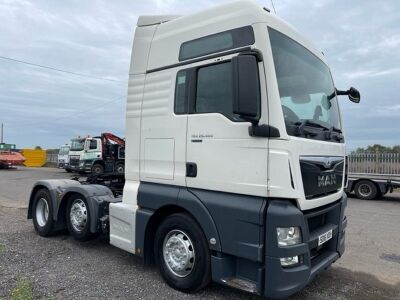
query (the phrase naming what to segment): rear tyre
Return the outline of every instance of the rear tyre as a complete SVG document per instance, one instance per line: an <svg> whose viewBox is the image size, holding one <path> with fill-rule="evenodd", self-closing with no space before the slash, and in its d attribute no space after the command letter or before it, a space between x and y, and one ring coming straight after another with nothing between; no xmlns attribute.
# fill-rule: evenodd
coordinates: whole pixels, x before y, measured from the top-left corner
<svg viewBox="0 0 400 300"><path fill-rule="evenodd" d="M375 199L378 196L379 192L377 186L372 182L368 180L362 180L358 182L357 182L355 186L354 191L358 199L369 200Z"/></svg>
<svg viewBox="0 0 400 300"><path fill-rule="evenodd" d="M100 164L97 163L92 166L92 175L100 175L104 173L104 167Z"/></svg>
<svg viewBox="0 0 400 300"><path fill-rule="evenodd" d="M32 217L35 230L39 235L45 237L50 236L53 232L55 223L53 217L53 207L50 194L47 189L39 189L34 196L32 208Z"/></svg>
<svg viewBox="0 0 400 300"><path fill-rule="evenodd" d="M115 171L116 169L116 173L120 174L124 174L125 170L125 167L123 163L118 163L116 166Z"/></svg>
<svg viewBox="0 0 400 300"><path fill-rule="evenodd" d="M155 259L161 274L168 285L175 289L185 292L195 292L207 286L211 280L210 253L206 239L199 225L189 215L182 213L177 213L168 217L161 223L156 232L154 253Z"/></svg>
<svg viewBox="0 0 400 300"><path fill-rule="evenodd" d="M89 206L87 201L85 197L79 194L75 194L69 198L67 206L66 215L66 221L68 230L73 237L77 240L82 241L86 241L94 238L98 234L93 234L90 230L90 224L91 218Z"/></svg>

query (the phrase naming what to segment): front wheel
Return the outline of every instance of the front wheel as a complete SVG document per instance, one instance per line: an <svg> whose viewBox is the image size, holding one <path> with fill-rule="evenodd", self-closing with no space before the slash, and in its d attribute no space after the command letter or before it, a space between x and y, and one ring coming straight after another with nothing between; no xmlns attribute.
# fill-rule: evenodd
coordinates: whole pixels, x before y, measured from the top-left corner
<svg viewBox="0 0 400 300"><path fill-rule="evenodd" d="M94 164L91 171L92 171L92 175L100 175L104 173L104 168L101 164L97 163L95 164Z"/></svg>
<svg viewBox="0 0 400 300"><path fill-rule="evenodd" d="M87 200L84 196L79 194L72 195L68 201L66 214L67 222L67 226L68 230L73 237L77 240L82 241L86 241L91 239L96 236L90 230L90 225L91 217L89 208Z"/></svg>
<svg viewBox="0 0 400 300"><path fill-rule="evenodd" d="M211 281L210 260L210 253L206 239L201 229L195 220L188 215L183 213L177 213L166 218L160 225L157 230L155 237L155 258L161 274L168 285L178 290L185 292L195 292L205 287Z"/></svg>

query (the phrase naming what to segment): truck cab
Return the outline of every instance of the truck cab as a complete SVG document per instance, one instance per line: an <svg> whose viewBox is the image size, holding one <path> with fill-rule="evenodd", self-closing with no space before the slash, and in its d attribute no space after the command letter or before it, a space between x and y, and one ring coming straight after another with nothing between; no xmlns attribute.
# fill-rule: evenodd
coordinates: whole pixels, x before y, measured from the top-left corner
<svg viewBox="0 0 400 300"><path fill-rule="evenodd" d="M312 279L342 256L345 248L346 209L347 199L343 189L345 182L345 143L338 96L347 94L353 102L359 102L360 95L354 87L344 92L336 89L323 54L292 27L253 1L236 1L187 16L139 16L135 34L131 60L126 115L126 139L125 182L121 197L115 197L115 192L101 185L80 185L75 182L43 181L36 184L32 193L28 216L35 218L35 202L47 199L57 207L55 215L66 209L66 221L71 234L80 239L105 227L112 245L144 258L146 262L157 264L164 279L173 288L186 292L198 291L211 281L268 297L284 298L304 288ZM91 214L89 227L82 213L74 217L75 210ZM78 232L74 225L80 224L84 231ZM48 190L48 196L39 193L43 188ZM35 225L36 230L43 235L42 227ZM63 226L58 220L53 226Z"/></svg>
<svg viewBox="0 0 400 300"><path fill-rule="evenodd" d="M71 146L69 152L69 164L66 168L67 171L72 171L80 173L90 173L93 175L100 175L104 173L116 173L123 174L125 169L124 165L125 153L125 141L122 139L110 133L103 133L99 136L73 139L71 141Z"/></svg>
<svg viewBox="0 0 400 300"><path fill-rule="evenodd" d="M98 138L85 137L87 138L80 138L72 139L70 148L69 153L69 164L66 168L67 171L79 172L80 173L91 172L92 167L94 160L102 160L102 149L101 140Z"/></svg>
<svg viewBox="0 0 400 300"><path fill-rule="evenodd" d="M68 145L65 145L61 146L58 153L57 162L57 167L60 168L64 169L68 167L69 163L69 156L70 146Z"/></svg>

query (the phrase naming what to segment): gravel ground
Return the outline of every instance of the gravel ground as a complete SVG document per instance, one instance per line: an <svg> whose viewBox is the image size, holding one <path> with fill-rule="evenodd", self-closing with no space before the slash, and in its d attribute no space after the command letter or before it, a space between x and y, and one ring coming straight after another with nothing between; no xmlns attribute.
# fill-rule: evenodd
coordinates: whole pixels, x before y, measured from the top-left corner
<svg viewBox="0 0 400 300"><path fill-rule="evenodd" d="M22 281L27 283L34 299L260 299L262 298L212 283L207 289L199 293L188 295L169 288L163 281L155 268L144 266L142 260L110 245L102 237L88 243L79 243L66 234L61 234L48 238L43 238L35 234L31 221L26 219L26 200L33 181L46 175L50 178L69 177L61 171L52 169L36 171L22 169L6 173L0 170L0 298L8 299L22 290L19 285ZM350 198L348 208L349 226L347 232L347 249L345 255L331 268L322 273L305 289L289 299L400 299L400 237L398 233L400 226L400 195L379 201L362 201ZM16 198L9 193L10 190L18 189Z"/></svg>

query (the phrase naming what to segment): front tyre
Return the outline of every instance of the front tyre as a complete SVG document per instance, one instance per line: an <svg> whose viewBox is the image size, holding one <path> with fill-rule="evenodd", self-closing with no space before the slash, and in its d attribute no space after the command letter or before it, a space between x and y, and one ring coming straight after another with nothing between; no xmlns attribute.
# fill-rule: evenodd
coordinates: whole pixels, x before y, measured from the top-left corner
<svg viewBox="0 0 400 300"><path fill-rule="evenodd" d="M34 196L32 208L32 215L34 227L37 233L41 236L46 237L52 234L54 227L53 211L53 207L50 194L47 189L43 188L43 189L38 190Z"/></svg>
<svg viewBox="0 0 400 300"><path fill-rule="evenodd" d="M181 213L177 213L166 218L160 225L157 230L155 237L155 258L161 274L168 285L178 290L185 292L194 292L203 288L208 285L211 279L210 260L210 253L206 239L201 229L195 220L187 214Z"/></svg>
<svg viewBox="0 0 400 300"><path fill-rule="evenodd" d="M86 241L91 239L96 236L90 231L90 225L91 217L89 208L88 203L85 197L79 194L75 194L70 197L68 201L66 215L67 226L68 230L73 237L77 240L82 241Z"/></svg>
<svg viewBox="0 0 400 300"><path fill-rule="evenodd" d="M104 169L103 165L102 165L98 163L97 163L93 165L91 171L92 175L100 175L104 173Z"/></svg>

